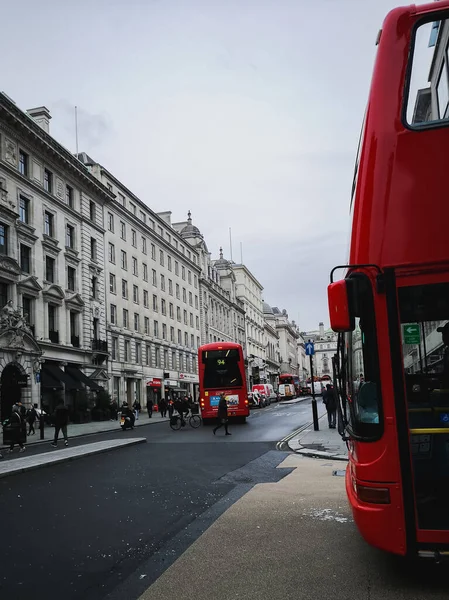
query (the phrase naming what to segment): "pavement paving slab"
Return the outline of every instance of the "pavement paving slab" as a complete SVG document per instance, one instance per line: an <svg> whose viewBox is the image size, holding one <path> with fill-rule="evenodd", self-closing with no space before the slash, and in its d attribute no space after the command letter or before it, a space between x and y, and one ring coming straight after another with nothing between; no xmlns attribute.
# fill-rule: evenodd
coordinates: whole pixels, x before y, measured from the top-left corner
<svg viewBox="0 0 449 600"><path fill-rule="evenodd" d="M0 478L19 473L57 464L100 453L146 442L146 438L128 438L126 439L118 439L108 440L86 444L80 446L57 449L51 449L46 453L30 456L25 456L11 460L3 460L0 463Z"/></svg>
<svg viewBox="0 0 449 600"><path fill-rule="evenodd" d="M258 600L423 600L447 600L446 571L434 565L412 569L395 557L381 553L365 544L356 530L346 498L343 477L333 475L341 462L326 460L308 460L301 456L290 455L278 468L295 468L290 474L276 483L266 483L255 486L224 513L141 596L140 600L172 600L182 594L183 600L229 600L233 599Z"/></svg>
<svg viewBox="0 0 449 600"><path fill-rule="evenodd" d="M348 461L348 453L346 444L342 439L337 429L329 429L327 422L327 415L325 414L319 418L319 431L314 431L312 426L304 429L297 435L287 441L290 449L296 453L312 458L329 458L333 460Z"/></svg>

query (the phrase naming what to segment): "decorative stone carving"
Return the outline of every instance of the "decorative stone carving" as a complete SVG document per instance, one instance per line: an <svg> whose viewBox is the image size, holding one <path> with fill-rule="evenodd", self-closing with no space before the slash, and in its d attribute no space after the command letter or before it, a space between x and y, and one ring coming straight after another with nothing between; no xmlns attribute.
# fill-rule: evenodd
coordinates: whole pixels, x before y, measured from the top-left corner
<svg viewBox="0 0 449 600"><path fill-rule="evenodd" d="M9 257L4 256L0 258L0 270L2 270L7 271L16 275L19 275L21 272L20 266L18 264L15 260Z"/></svg>
<svg viewBox="0 0 449 600"><path fill-rule="evenodd" d="M62 199L64 196L64 189L63 182L61 179L57 178L56 183L56 193L58 197Z"/></svg>
<svg viewBox="0 0 449 600"><path fill-rule="evenodd" d="M31 330L27 322L28 318L28 314L22 315L20 311L14 309L11 299L0 311L0 328L3 329L9 328L14 330L12 333L11 343L14 339L15 342L23 344L23 334L27 333L32 336Z"/></svg>
<svg viewBox="0 0 449 600"><path fill-rule="evenodd" d="M5 161L15 166L17 165L17 149L16 145L12 140L6 139L5 140Z"/></svg>

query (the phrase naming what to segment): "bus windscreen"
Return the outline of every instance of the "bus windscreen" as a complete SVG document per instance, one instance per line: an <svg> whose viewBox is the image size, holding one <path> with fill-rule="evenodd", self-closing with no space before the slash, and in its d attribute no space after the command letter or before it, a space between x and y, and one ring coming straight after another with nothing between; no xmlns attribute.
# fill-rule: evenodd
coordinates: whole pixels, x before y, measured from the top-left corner
<svg viewBox="0 0 449 600"><path fill-rule="evenodd" d="M219 350L204 351L202 357L202 361L204 365L204 388L229 388L242 386L242 378L239 366L240 357L237 349Z"/></svg>

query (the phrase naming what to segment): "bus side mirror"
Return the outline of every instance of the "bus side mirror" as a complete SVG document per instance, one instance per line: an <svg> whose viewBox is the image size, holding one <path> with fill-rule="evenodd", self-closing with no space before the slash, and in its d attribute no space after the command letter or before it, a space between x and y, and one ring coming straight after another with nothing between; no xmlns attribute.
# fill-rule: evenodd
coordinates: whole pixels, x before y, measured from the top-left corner
<svg viewBox="0 0 449 600"><path fill-rule="evenodd" d="M330 323L332 330L339 333L342 332L353 331L355 328L355 319L354 314L351 308L352 304L350 300L351 296L352 283L349 279L345 279L332 283L328 287L328 303L329 307Z"/></svg>

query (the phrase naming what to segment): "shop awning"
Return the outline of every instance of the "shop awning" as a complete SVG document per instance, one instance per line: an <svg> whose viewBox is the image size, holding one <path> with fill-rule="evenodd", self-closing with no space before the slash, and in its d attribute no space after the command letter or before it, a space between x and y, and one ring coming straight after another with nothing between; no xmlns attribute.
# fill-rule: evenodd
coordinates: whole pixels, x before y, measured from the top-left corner
<svg viewBox="0 0 449 600"><path fill-rule="evenodd" d="M82 389L81 383L75 379L68 373L64 371L56 365L53 365L44 363L42 370L42 383L43 387L48 387L62 389L62 383L64 383L66 390L75 390Z"/></svg>
<svg viewBox="0 0 449 600"><path fill-rule="evenodd" d="M94 381L77 368L72 366L67 366L66 371L73 379L83 383L91 389L97 391L104 389Z"/></svg>

